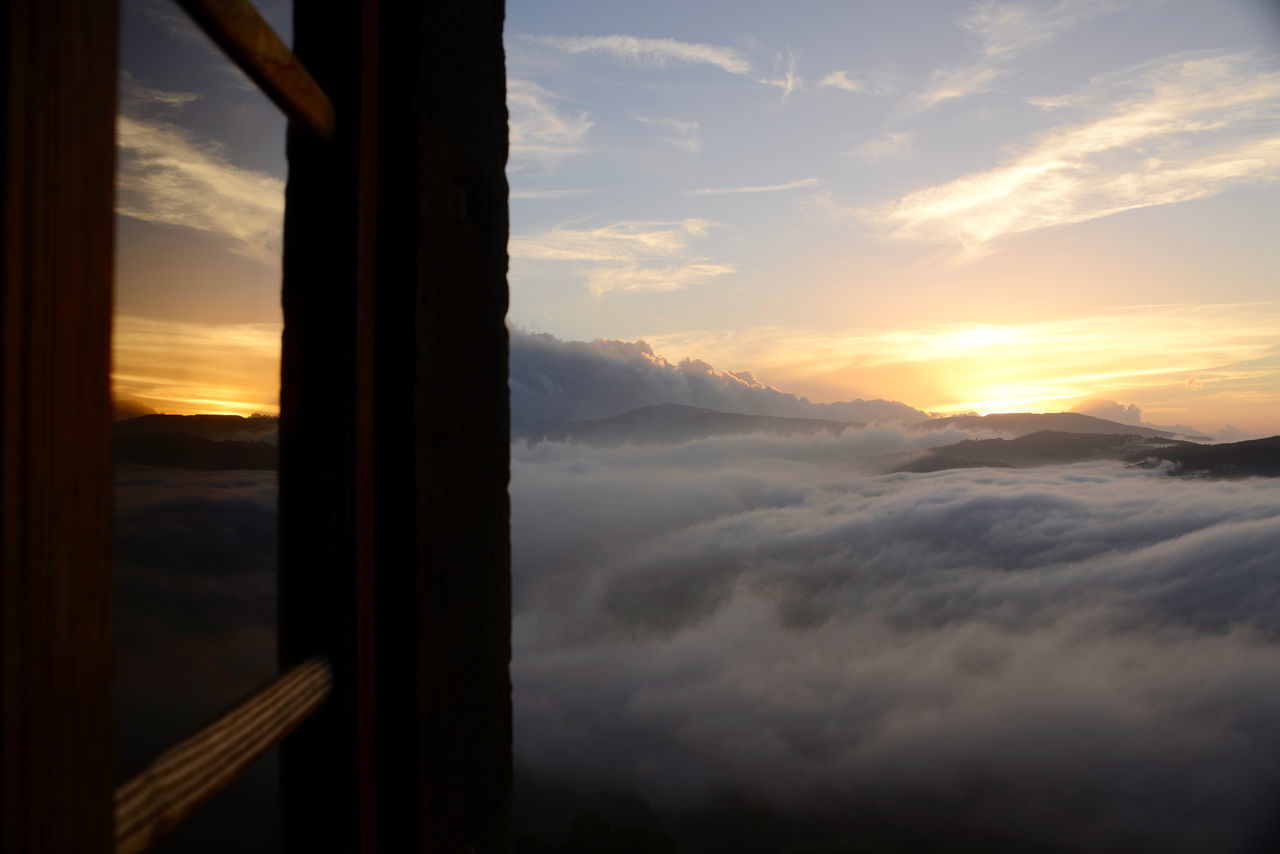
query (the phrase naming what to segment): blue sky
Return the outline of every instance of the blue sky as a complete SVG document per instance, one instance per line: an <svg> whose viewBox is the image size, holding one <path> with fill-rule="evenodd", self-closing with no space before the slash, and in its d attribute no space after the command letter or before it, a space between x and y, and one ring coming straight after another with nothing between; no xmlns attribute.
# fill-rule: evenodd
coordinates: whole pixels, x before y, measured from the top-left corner
<svg viewBox="0 0 1280 854"><path fill-rule="evenodd" d="M821 401L884 396L932 411L1059 410L1096 397L1139 406L1148 420L1215 428L1229 421L1255 433L1280 430L1276 218L1280 202L1280 15L1262 0L1064 0L1058 2L730 4L510 2L506 26L511 142L511 323L566 339L643 338L667 359L698 358ZM126 3L121 144L119 327L139 360L177 334L221 341L251 362L262 349L249 341L278 333L279 196L285 174L282 119L164 3ZM234 382L210 378L198 394L134 370L120 392L169 408L230 408ZM287 37L287 6L266 4L266 14ZM202 259L180 274L176 250L161 243ZM264 386L252 408L271 404Z"/></svg>

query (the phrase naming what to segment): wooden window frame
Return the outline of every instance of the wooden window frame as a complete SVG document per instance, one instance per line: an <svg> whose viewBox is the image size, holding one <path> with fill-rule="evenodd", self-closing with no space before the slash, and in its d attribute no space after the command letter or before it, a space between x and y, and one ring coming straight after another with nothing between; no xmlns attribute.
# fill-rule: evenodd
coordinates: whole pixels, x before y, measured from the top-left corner
<svg viewBox="0 0 1280 854"><path fill-rule="evenodd" d="M86 852L123 851L112 801L129 805L148 842L172 815L136 805L156 795L159 770L192 772L187 795L213 778L185 760L226 735L232 719L270 723L234 730L250 740L215 755L240 761L300 723L332 689L332 698L281 746L285 849L376 851L379 838L395 840L394 850L506 850L511 775L509 462L506 329L507 149L501 0L428 0L383 6L376 0L300 5L295 11L295 55L258 40L260 20L244 0L181 0L183 6L291 117L286 217L281 428L280 678L242 708L164 754L145 774L116 792L112 756L110 329L119 7L116 0L10 0L3 14L4 201L0 363L0 838L5 851Z"/></svg>

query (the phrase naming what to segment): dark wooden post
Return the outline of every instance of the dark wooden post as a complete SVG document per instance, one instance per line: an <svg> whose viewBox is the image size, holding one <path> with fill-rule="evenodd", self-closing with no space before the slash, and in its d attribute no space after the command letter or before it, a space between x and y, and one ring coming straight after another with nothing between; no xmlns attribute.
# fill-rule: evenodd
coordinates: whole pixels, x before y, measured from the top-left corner
<svg viewBox="0 0 1280 854"><path fill-rule="evenodd" d="M416 833L422 851L505 851L511 767L510 652L509 413L507 378L507 125L502 0L439 0L383 7L378 359L379 551L377 598L379 784L380 798L399 793L416 801L396 811L396 833ZM393 750L398 743L417 731L415 750ZM395 513L384 532L381 520Z"/></svg>
<svg viewBox="0 0 1280 854"><path fill-rule="evenodd" d="M0 13L0 76L4 210L0 253L3 281L0 297L0 641L0 851L104 852L112 849L112 767L110 504L110 401L109 386L118 7L114 0L9 0Z"/></svg>
<svg viewBox="0 0 1280 854"><path fill-rule="evenodd" d="M360 815L374 779L362 770L362 749L367 765L372 719L361 714L360 687L371 666L370 655L357 644L370 615L360 609L357 594L361 579L368 581L373 569L367 557L357 554L357 497L360 471L357 466L357 346L361 53L362 2L296 3L293 51L328 95L335 110L334 134L327 141L293 124L289 130L282 297L284 317L279 458L278 646L281 671L317 654L329 658L334 673L331 700L280 746L284 850L297 852L356 851L374 825L373 815ZM368 532L368 507L361 520Z"/></svg>
<svg viewBox="0 0 1280 854"><path fill-rule="evenodd" d="M282 666L319 653L334 661L334 699L282 746L286 848L297 851L371 849L375 838L407 850L498 852L507 848L511 764L507 341L505 325L507 212L505 78L501 0L421 0L383 5L380 12L366 3L296 5L294 51L329 94L337 112L336 135L326 143L292 131L285 236L285 329L282 379L280 633Z"/></svg>

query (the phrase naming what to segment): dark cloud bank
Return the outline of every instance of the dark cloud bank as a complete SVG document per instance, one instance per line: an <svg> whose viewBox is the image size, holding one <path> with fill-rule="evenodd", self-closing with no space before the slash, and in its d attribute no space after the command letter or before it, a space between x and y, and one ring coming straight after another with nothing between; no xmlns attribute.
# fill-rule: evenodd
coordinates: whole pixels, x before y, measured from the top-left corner
<svg viewBox="0 0 1280 854"><path fill-rule="evenodd" d="M820 405L762 384L748 372L723 372L698 359L684 359L675 365L656 355L647 343L600 339L590 342L562 341L548 334L533 334L512 330L510 345L510 380L513 435L527 435L554 424L612 417L642 406L675 403L750 415L813 418L863 422L922 421L929 416L903 403L880 400L857 400Z"/></svg>

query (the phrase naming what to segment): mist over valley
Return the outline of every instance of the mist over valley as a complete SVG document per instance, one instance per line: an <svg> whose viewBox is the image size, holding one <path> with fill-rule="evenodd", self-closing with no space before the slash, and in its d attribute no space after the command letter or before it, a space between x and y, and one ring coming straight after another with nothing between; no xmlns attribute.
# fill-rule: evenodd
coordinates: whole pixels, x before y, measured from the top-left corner
<svg viewBox="0 0 1280 854"><path fill-rule="evenodd" d="M891 400L817 405L709 366L681 368L619 341L563 347L583 358L562 376L521 364L518 333L512 348L513 687L515 727L517 851L578 850L601 834L622 834L647 851L888 851L973 850L1262 852L1280 841L1273 810L1280 788L1280 484L1274 476L1277 439L1206 446L1154 430L1077 414L934 419ZM117 448L136 455L117 469L117 582L125 633L119 650L122 762L134 762L269 674L273 640L274 471L244 462L245 447L273 461L273 422L147 416L117 425ZM271 799L272 780L250 778L240 802ZM158 681L175 687L159 705L142 688ZM746 404L737 412L700 405L728 398ZM591 402L600 383L613 384L610 403ZM622 371L635 358L647 371ZM173 448L199 449L175 460Z"/></svg>

